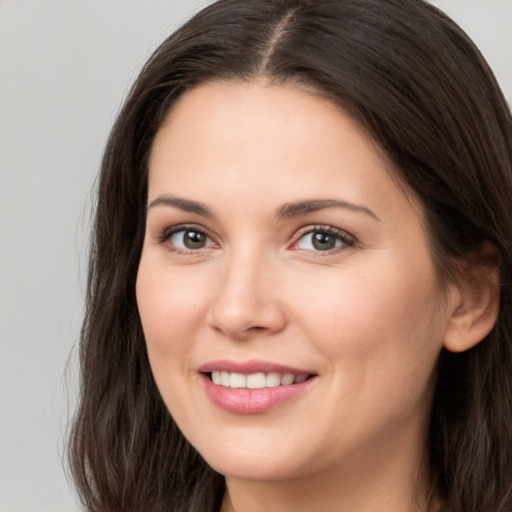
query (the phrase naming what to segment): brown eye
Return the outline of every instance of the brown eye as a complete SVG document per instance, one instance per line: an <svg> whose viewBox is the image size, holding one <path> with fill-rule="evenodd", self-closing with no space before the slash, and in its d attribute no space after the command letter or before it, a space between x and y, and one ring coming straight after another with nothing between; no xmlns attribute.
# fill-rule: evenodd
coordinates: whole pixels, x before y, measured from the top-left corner
<svg viewBox="0 0 512 512"><path fill-rule="evenodd" d="M196 250L211 246L213 242L207 234L197 229L191 228L187 229L181 229L175 232L169 237L169 241L172 246L179 250Z"/></svg>
<svg viewBox="0 0 512 512"><path fill-rule="evenodd" d="M343 232L332 228L318 228L316 229L312 229L303 234L294 246L297 249L318 252L325 252L354 245L354 241L347 235Z"/></svg>
<svg viewBox="0 0 512 512"><path fill-rule="evenodd" d="M314 248L319 251L328 250L335 248L337 240L334 236L323 232L313 232L311 242Z"/></svg>

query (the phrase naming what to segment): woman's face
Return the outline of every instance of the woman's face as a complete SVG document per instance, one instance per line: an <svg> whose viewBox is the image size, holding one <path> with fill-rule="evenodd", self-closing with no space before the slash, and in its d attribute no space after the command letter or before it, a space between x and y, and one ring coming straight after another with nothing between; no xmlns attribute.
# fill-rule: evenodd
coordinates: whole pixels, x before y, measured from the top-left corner
<svg viewBox="0 0 512 512"><path fill-rule="evenodd" d="M217 81L197 87L181 97L157 134L150 159L147 226L137 283L137 298L152 370L163 399L180 429L213 468L230 477L254 480L272 480L335 472L355 474L390 464L412 468L422 456L432 395L434 367L450 320L450 295L441 297L422 219L421 208L410 194L407 198L390 177L390 163L352 119L329 101L294 87Z"/></svg>

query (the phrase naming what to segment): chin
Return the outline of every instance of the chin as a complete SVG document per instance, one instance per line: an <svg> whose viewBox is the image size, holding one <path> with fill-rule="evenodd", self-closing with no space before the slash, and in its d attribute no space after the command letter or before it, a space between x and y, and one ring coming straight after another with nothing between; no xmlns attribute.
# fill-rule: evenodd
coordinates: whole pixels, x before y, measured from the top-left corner
<svg viewBox="0 0 512 512"><path fill-rule="evenodd" d="M299 447L285 447L281 446L281 450L276 450L276 444L268 448L262 443L246 443L241 446L229 441L217 441L218 450L210 447L199 446L198 449L205 460L214 470L226 477L251 481L273 481L284 480L304 475L308 466L303 458L305 454Z"/></svg>
<svg viewBox="0 0 512 512"><path fill-rule="evenodd" d="M221 460L207 460L207 462L214 470L228 478L232 478L238 480L266 482L287 480L301 475L299 471L295 471L289 464L280 461L268 460L258 460L248 459L241 461L239 457L232 461L226 457Z"/></svg>

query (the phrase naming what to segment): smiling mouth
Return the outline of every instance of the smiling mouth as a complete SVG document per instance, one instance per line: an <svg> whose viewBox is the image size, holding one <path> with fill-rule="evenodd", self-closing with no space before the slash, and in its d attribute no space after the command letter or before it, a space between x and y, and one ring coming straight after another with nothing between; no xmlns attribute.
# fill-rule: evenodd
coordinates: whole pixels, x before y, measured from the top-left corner
<svg viewBox="0 0 512 512"><path fill-rule="evenodd" d="M281 386L288 386L301 383L315 376L311 374L301 374L297 375L289 373L268 372L268 373L259 372L248 374L244 374L236 372L220 371L214 371L205 373L214 384L227 388L236 389L254 389L275 388Z"/></svg>
<svg viewBox="0 0 512 512"><path fill-rule="evenodd" d="M302 396L310 390L319 376L318 374L304 368L297 368L272 362L256 360L245 361L217 360L205 364L198 369L206 394L215 405L230 413L243 414L256 414L268 412L284 403Z"/></svg>

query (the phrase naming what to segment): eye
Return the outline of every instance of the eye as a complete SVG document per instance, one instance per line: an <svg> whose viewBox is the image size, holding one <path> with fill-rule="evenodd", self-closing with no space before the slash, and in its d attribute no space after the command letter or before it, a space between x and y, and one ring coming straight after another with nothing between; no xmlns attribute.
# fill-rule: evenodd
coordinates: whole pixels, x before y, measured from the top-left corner
<svg viewBox="0 0 512 512"><path fill-rule="evenodd" d="M342 231L332 227L315 227L314 229L310 229L304 233L300 237L293 247L295 249L319 252L327 252L342 248L342 247L353 246L355 242L349 235Z"/></svg>
<svg viewBox="0 0 512 512"><path fill-rule="evenodd" d="M163 243L167 243L173 250L185 252L195 251L206 248L212 247L216 245L214 241L202 230L197 227L191 226L190 227L178 226L167 232L162 236L160 241Z"/></svg>

